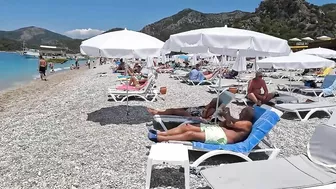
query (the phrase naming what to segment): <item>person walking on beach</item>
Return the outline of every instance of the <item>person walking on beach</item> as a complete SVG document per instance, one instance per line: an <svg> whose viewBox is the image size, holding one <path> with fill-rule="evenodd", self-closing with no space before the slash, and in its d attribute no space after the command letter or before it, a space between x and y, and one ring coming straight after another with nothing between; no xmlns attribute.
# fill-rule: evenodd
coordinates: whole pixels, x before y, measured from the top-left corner
<svg viewBox="0 0 336 189"><path fill-rule="evenodd" d="M47 63L43 57L42 56L41 54L39 57L39 68L38 68L40 75L41 80L45 80L46 82L46 73L45 75L47 67Z"/></svg>
<svg viewBox="0 0 336 189"><path fill-rule="evenodd" d="M79 69L78 59L75 55L75 68L78 69Z"/></svg>
<svg viewBox="0 0 336 189"><path fill-rule="evenodd" d="M54 64L52 63L49 64L50 70L50 72L52 73L56 72L54 70Z"/></svg>

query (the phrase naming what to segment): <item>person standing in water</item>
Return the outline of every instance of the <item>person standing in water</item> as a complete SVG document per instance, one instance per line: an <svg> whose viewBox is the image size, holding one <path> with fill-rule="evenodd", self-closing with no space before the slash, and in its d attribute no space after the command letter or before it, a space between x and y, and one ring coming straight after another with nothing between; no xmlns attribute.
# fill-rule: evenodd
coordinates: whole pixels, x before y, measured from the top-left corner
<svg viewBox="0 0 336 189"><path fill-rule="evenodd" d="M38 67L39 71L41 80L45 80L46 82L46 75L47 63L43 57L42 56L41 54L39 57L39 69Z"/></svg>
<svg viewBox="0 0 336 189"><path fill-rule="evenodd" d="M75 68L78 69L79 69L78 59L75 55Z"/></svg>

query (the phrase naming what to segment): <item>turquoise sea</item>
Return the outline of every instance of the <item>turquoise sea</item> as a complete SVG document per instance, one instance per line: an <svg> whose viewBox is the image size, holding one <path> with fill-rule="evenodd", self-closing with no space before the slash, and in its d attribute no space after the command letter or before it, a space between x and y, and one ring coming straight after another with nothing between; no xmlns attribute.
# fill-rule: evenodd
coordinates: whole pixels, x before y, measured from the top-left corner
<svg viewBox="0 0 336 189"><path fill-rule="evenodd" d="M35 79L39 78L39 74L37 70L38 66L38 59L30 59L23 56L17 53L12 53L0 52L0 90L26 83ZM54 69L56 73L62 71L70 69L71 64L74 64L75 60L70 60L63 64L54 64ZM86 61L80 61L80 64L82 64ZM50 70L47 71L48 75Z"/></svg>

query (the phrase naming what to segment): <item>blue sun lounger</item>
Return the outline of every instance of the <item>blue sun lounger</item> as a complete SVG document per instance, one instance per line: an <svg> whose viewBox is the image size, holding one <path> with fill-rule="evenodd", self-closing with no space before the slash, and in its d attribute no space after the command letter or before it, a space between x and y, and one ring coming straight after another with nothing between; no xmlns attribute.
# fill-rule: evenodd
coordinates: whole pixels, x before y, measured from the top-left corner
<svg viewBox="0 0 336 189"><path fill-rule="evenodd" d="M219 145L211 144L207 144L200 142L189 142L173 141L169 141L169 143L179 143L183 144L187 146L189 150L207 152L195 161L190 167L195 169L203 162L209 158L219 155L227 154L237 156L247 161L252 161L252 159L248 157L249 154L254 153L265 153L269 152L270 154L268 159L274 159L279 153L281 149L278 149L269 141L268 136L269 133L278 122L282 114L281 112L269 107L267 108L255 106L254 109L255 113L253 122L253 127L251 132L247 139L241 142L235 144ZM254 149L261 141L268 147L264 149Z"/></svg>
<svg viewBox="0 0 336 189"><path fill-rule="evenodd" d="M333 126L328 123L317 126L313 135L307 147L307 155L301 155L283 158L253 162L246 162L234 164L228 164L208 169L201 171L201 175L207 180L212 189L217 189L228 188L243 189L247 188L252 189L287 189L291 188L330 189L336 189L336 137L336 127ZM332 115L335 117L336 113Z"/></svg>

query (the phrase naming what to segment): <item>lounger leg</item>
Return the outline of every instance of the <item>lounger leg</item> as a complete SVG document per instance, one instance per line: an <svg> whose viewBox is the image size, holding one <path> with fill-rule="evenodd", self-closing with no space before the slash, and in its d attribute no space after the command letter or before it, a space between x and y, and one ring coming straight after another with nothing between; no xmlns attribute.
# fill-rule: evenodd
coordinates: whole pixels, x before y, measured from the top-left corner
<svg viewBox="0 0 336 189"><path fill-rule="evenodd" d="M147 164L146 179L146 189L150 189L151 174L152 170L152 165L153 167L152 163L152 159L148 158Z"/></svg>
<svg viewBox="0 0 336 189"><path fill-rule="evenodd" d="M299 112L299 111L296 110L295 112L298 117L301 121L304 121L301 116Z"/></svg>
<svg viewBox="0 0 336 189"><path fill-rule="evenodd" d="M210 158L219 155L233 155L241 158L247 161L248 162L252 162L252 159L251 159L246 155L240 153L236 153L231 151L221 150L215 150L207 153L198 158L191 166L191 168L195 168L199 166L201 163Z"/></svg>
<svg viewBox="0 0 336 189"><path fill-rule="evenodd" d="M190 170L189 165L189 161L185 161L183 167L184 165L184 169L185 183L185 189L189 189L190 187L190 172L189 174Z"/></svg>

